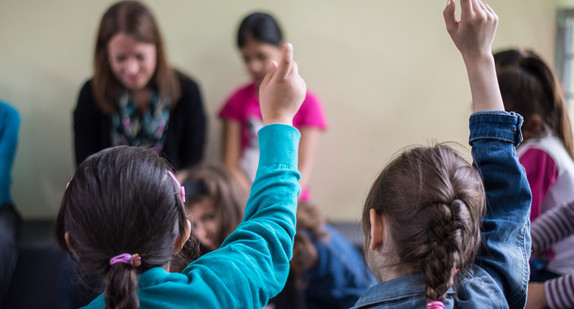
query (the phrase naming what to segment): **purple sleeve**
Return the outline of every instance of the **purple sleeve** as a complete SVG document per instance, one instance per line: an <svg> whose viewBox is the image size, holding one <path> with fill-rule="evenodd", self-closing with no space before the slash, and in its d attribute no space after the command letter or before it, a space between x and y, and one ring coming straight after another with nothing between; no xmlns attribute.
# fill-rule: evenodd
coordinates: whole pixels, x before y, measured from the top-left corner
<svg viewBox="0 0 574 309"><path fill-rule="evenodd" d="M555 279L544 282L544 291L545 295L549 308L553 309L556 308L574 308L574 274L568 274Z"/></svg>
<svg viewBox="0 0 574 309"><path fill-rule="evenodd" d="M574 202L569 204L556 207L546 212L531 224L532 250L535 252L541 252L549 247L553 244L560 241L574 233Z"/></svg>
<svg viewBox="0 0 574 309"><path fill-rule="evenodd" d="M325 130L327 127L327 122L320 101L311 93L307 91L306 97L300 109L296 115L293 120L293 125L298 128L303 127L310 127L322 130Z"/></svg>

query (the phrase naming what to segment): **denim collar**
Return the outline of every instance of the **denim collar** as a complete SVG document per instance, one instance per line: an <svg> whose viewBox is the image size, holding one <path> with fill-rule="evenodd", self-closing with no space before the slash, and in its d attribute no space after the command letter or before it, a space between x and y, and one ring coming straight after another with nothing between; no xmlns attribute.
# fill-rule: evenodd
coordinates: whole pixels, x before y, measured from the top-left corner
<svg viewBox="0 0 574 309"><path fill-rule="evenodd" d="M400 301L401 299L416 298L420 298L424 303L424 294L426 285L422 280L425 276L422 274L410 274L391 280L382 282L371 288L362 296L360 298L355 305L355 307L375 305L384 302ZM447 292L449 294L455 294L454 289L450 288Z"/></svg>

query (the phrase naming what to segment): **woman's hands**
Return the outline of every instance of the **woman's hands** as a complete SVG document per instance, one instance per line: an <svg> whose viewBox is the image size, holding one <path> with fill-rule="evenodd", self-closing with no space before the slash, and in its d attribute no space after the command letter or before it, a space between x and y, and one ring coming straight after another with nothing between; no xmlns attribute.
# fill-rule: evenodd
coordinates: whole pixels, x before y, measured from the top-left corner
<svg viewBox="0 0 574 309"><path fill-rule="evenodd" d="M271 68L261 83L259 91L260 106L264 125L275 123L291 125L293 118L303 103L306 93L306 86L305 82L298 73L298 69L297 65L293 60L293 48L291 44L285 43L281 46L282 58L279 63L271 62Z"/></svg>

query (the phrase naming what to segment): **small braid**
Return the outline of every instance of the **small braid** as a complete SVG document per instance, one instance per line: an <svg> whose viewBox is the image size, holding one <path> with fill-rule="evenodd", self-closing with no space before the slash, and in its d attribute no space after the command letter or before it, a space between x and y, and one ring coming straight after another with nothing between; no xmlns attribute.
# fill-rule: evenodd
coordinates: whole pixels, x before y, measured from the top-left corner
<svg viewBox="0 0 574 309"><path fill-rule="evenodd" d="M453 270L459 267L465 262L461 258L466 239L464 231L464 225L459 222L461 215L461 210L466 209L466 205L458 199L449 204L439 203L433 205L436 212L434 219L429 221L428 246L427 262L422 264L424 268L426 287L425 292L427 301L439 300L443 302L447 290L453 285Z"/></svg>
<svg viewBox="0 0 574 309"><path fill-rule="evenodd" d="M129 309L134 308L139 308L139 299L136 290L139 276L136 270L131 265L118 263L111 266L106 278L106 282L104 296L106 304L106 308L125 308Z"/></svg>

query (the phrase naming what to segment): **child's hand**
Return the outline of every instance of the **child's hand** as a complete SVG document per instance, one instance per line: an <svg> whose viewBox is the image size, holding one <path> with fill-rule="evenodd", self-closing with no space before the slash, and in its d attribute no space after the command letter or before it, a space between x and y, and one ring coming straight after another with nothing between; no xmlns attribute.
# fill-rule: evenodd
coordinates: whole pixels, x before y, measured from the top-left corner
<svg viewBox="0 0 574 309"><path fill-rule="evenodd" d="M272 62L272 66L261 83L259 91L260 105L264 125L275 123L291 125L293 118L302 104L306 94L306 86L305 82L298 73L298 69L297 65L293 60L293 49L290 44L284 43L281 48L282 50L282 58L279 64Z"/></svg>
<svg viewBox="0 0 574 309"><path fill-rule="evenodd" d="M497 80L494 60L491 49L498 22L498 18L494 11L480 0L460 0L461 4L461 20L456 22L455 11L455 4L454 0L449 0L448 4L443 13L447 29L453 41L461 53L467 69L472 95L474 111L504 110L504 106L502 100Z"/></svg>
<svg viewBox="0 0 574 309"><path fill-rule="evenodd" d="M455 11L455 0L448 0L448 4L443 13L447 29L453 41L466 61L480 58L486 55L491 55L491 49L498 22L498 17L491 8L480 0L460 0L461 4L461 20L456 22Z"/></svg>

